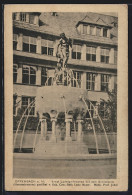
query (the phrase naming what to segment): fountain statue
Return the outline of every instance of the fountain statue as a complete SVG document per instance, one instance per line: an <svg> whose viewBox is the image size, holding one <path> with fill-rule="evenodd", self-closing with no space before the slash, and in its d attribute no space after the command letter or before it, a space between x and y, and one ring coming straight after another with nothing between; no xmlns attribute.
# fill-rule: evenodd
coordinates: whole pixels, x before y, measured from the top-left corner
<svg viewBox="0 0 132 195"><path fill-rule="evenodd" d="M57 47L56 58L57 56L57 67L55 69L54 80L54 84L60 85L61 84L65 85L69 85L71 84L71 80L73 77L73 73L70 68L69 70L67 67L67 63L69 58L69 47L72 47L72 43L71 39L68 39L65 35L65 33L61 33L60 35L60 39L58 44Z"/></svg>

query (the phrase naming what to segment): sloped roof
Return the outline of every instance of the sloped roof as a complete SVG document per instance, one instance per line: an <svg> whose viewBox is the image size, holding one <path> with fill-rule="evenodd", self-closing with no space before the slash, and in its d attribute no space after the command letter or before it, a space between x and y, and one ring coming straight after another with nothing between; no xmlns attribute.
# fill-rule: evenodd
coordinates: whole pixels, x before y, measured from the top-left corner
<svg viewBox="0 0 132 195"><path fill-rule="evenodd" d="M80 40L98 42L99 44L99 42L111 44L117 44L117 36L118 28L114 27L110 29L110 33L114 33L112 34L114 35L112 39L110 39L103 37L98 37L96 36L79 34L76 27L77 23L82 20L91 22L104 23L112 26L112 24L111 23L115 21L116 22L118 23L118 18L116 17L100 14L89 12L58 12L57 15L59 16L54 16L50 14L52 13L47 12L45 13L41 13L41 16L40 14L39 18L41 22L41 26L30 25L22 24L21 25L23 25L22 28L28 29L44 33L49 33L49 34L58 36L63 32L65 33L67 37ZM20 26L19 24L15 24L18 26Z"/></svg>
<svg viewBox="0 0 132 195"><path fill-rule="evenodd" d="M87 15L80 21L78 22L89 23L94 24L95 22Z"/></svg>
<svg viewBox="0 0 132 195"><path fill-rule="evenodd" d="M52 33L59 34L63 32L65 32L66 36L73 37L79 37L84 39L84 36L78 33L76 29L76 26L79 21L87 22L95 24L107 26L111 26L110 32L114 34L114 37L112 41L116 41L117 39L117 28L113 27L112 26L112 22L118 22L118 18L112 16L101 14L89 12L58 12L58 16L51 16L51 13L42 13L40 16L40 20L42 20L46 25L41 26L40 28L41 30L45 30ZM90 35L89 36L85 35L85 39L87 39Z"/></svg>
<svg viewBox="0 0 132 195"><path fill-rule="evenodd" d="M104 26L111 27L111 24L107 24L106 21L105 23L103 19L99 17L97 18L93 18L93 19L89 17L91 16L87 15L81 20L76 24L80 23L84 23L98 25Z"/></svg>
<svg viewBox="0 0 132 195"><path fill-rule="evenodd" d="M106 24L102 18L101 20L100 16L96 22L96 24L104 26L112 26L107 24Z"/></svg>

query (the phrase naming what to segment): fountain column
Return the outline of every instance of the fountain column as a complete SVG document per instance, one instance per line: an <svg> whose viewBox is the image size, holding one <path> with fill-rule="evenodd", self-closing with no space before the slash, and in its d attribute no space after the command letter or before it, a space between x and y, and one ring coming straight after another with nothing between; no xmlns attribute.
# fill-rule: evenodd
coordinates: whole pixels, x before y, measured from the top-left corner
<svg viewBox="0 0 132 195"><path fill-rule="evenodd" d="M46 137L47 133L47 124L46 119L42 119L44 118L40 119L41 125L41 137Z"/></svg>
<svg viewBox="0 0 132 195"><path fill-rule="evenodd" d="M66 126L66 134L65 141L68 142L72 140L71 137L70 128L70 124L72 121L72 119L70 118L66 119L65 118Z"/></svg>
<svg viewBox="0 0 132 195"><path fill-rule="evenodd" d="M56 123L57 119L55 118L51 118L52 124L52 130L51 141L57 142L56 141Z"/></svg>
<svg viewBox="0 0 132 195"><path fill-rule="evenodd" d="M82 135L82 126L83 120L77 120L78 124L78 132L77 141L80 142L81 142L83 138Z"/></svg>
<svg viewBox="0 0 132 195"><path fill-rule="evenodd" d="M98 114L98 109L99 103L97 101L96 104L94 107L94 118L97 118Z"/></svg>

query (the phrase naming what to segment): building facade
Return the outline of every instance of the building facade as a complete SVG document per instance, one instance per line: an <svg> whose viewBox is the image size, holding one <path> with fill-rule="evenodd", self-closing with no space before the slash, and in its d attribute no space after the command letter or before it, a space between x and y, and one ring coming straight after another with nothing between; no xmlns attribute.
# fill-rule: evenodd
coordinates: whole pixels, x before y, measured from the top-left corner
<svg viewBox="0 0 132 195"><path fill-rule="evenodd" d="M118 18L116 17L94 13L60 13L52 12L54 13L24 12L18 12L13 14L13 86L13 101L14 129L16 129L17 119L21 109L25 109L36 96L36 92L39 87L51 84L51 81L47 82L48 74L48 70L55 69L57 65L56 50L57 43L60 38L60 33L64 32L68 38L71 38L72 42L72 47L69 54L68 67L73 70L74 78L77 82L72 82L72 87L76 87L86 89L88 93L88 98L96 105L100 104L101 99L108 99L107 91L112 91L116 88L117 76L117 63L118 41ZM33 105L30 115L34 124L37 116L35 110L35 105ZM28 109L26 113L28 116Z"/></svg>

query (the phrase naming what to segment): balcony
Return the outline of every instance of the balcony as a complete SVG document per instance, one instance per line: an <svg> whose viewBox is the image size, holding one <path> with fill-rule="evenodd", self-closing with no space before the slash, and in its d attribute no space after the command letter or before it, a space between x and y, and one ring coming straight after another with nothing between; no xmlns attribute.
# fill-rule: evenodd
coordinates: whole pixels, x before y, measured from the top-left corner
<svg viewBox="0 0 132 195"><path fill-rule="evenodd" d="M48 65L52 65L56 66L57 60L57 58L55 56L45 55L34 53L25 52L21 51L14 50L13 53L14 55L14 59L17 59L18 57L19 61L21 59L22 61L26 61L27 63L29 62L33 64L34 63L38 63L36 64L41 65L45 64ZM113 64L107 64L99 62L88 61L82 60L73 59L69 59L68 61L68 65L73 67L74 69L74 67L78 69L78 68L81 69L85 69L86 71L86 67L92 68L112 70L116 71L117 69L117 65Z"/></svg>

